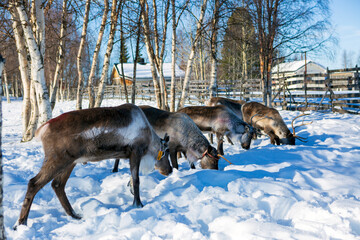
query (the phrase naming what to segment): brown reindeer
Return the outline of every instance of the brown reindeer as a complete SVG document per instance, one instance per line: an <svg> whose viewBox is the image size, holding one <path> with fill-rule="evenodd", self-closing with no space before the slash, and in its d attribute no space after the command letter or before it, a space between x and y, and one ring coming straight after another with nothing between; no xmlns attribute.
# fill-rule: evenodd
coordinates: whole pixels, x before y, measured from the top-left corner
<svg viewBox="0 0 360 240"><path fill-rule="evenodd" d="M241 106L247 102L243 100L236 100L220 97L213 97L207 102L207 106L210 106L223 105L227 107L233 111L238 117L242 119L242 117Z"/></svg>
<svg viewBox="0 0 360 240"><path fill-rule="evenodd" d="M179 112L186 113L195 123L202 131L214 132L216 135L218 143L217 150L222 155L224 154L223 149L223 139L225 135L240 141L242 148L249 149L251 144L251 140L254 133L254 129L248 124L243 121L238 117L230 110L226 107L222 105L215 106L196 106L186 107L177 111Z"/></svg>
<svg viewBox="0 0 360 240"><path fill-rule="evenodd" d="M263 104L255 102L250 102L242 105L242 110L243 120L254 127L254 128L259 129L265 134L269 136L271 144L278 145L282 144L295 145L295 139L297 138L302 141L305 139L300 137L295 134L295 128L293 125L295 119L308 114L302 114L293 119L292 122L293 134L289 130L278 111L276 109L265 106Z"/></svg>
<svg viewBox="0 0 360 240"><path fill-rule="evenodd" d="M111 158L129 158L130 164L131 177L134 184L134 198L133 205L137 207L142 207L143 205L140 200L139 187L139 171L148 171L154 168L158 169L163 175L169 175L172 171L168 158L167 142L170 140L166 136L164 141L158 137L147 120L144 114L140 108L131 104L125 104L117 107L97 108L74 111L63 114L43 124L36 132L36 136L41 139L44 149L45 159L39 173L29 181L27 190L19 218L14 228L18 225L26 224L32 202L37 192L52 180L52 187L67 214L76 219L80 219L79 215L75 213L69 202L64 189L67 181L73 169L77 163L82 163L92 161L98 161Z"/></svg>
<svg viewBox="0 0 360 240"><path fill-rule="evenodd" d="M243 106L241 105L246 103L246 101L242 100L236 100L220 97L213 97L207 102L207 106L210 106L223 105L227 107L231 110L242 120L243 120L242 112L241 107ZM232 146L233 144L233 143L229 136L226 135L227 140ZM210 142L213 143L213 135L214 134L210 133Z"/></svg>
<svg viewBox="0 0 360 240"><path fill-rule="evenodd" d="M178 169L177 154L179 152L184 154L187 158L192 168L194 168L194 162L200 160L200 164L203 169L218 169L218 162L219 160L217 150L211 146L209 142L189 116L183 113L174 112L175 113L162 110L149 106L140 106L156 133L161 136L166 133L170 136L169 147L169 151L172 164L174 168ZM114 167L113 172L117 172L117 169L120 160L116 160Z"/></svg>

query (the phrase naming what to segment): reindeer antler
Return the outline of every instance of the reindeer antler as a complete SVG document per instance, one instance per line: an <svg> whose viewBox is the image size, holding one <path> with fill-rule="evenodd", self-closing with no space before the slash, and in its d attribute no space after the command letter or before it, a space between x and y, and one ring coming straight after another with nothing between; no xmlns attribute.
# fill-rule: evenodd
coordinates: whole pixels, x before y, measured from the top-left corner
<svg viewBox="0 0 360 240"><path fill-rule="evenodd" d="M293 119L291 124L293 131L293 136L303 142L307 142L307 138L301 137L297 135L296 136L295 129L297 127L298 127L306 125L312 124L312 121L307 123L304 123L304 122L300 125L294 127L294 125L293 125L295 120L300 117L308 115L309 115L311 114L306 114L304 113L299 115Z"/></svg>

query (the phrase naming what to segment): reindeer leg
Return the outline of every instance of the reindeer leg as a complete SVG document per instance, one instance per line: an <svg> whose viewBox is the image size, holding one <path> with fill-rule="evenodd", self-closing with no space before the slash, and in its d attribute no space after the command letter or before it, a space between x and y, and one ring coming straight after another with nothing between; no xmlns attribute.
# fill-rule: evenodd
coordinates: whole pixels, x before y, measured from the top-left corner
<svg viewBox="0 0 360 240"><path fill-rule="evenodd" d="M217 147L219 154L224 155L223 146L224 138L223 134L219 133L216 133L217 140L218 144Z"/></svg>
<svg viewBox="0 0 360 240"><path fill-rule="evenodd" d="M232 145L234 145L231 139L228 135L226 135L227 141Z"/></svg>
<svg viewBox="0 0 360 240"><path fill-rule="evenodd" d="M138 207L143 207L143 204L141 203L139 189L140 182L139 175L139 170L141 158L139 154L135 151L132 151L130 157L130 169L133 182L134 197L133 206Z"/></svg>
<svg viewBox="0 0 360 240"><path fill-rule="evenodd" d="M118 172L119 160L120 159L116 159L114 165L112 172L114 172L112 173Z"/></svg>
<svg viewBox="0 0 360 240"><path fill-rule="evenodd" d="M210 143L213 144L213 133L209 133L209 135Z"/></svg>
<svg viewBox="0 0 360 240"><path fill-rule="evenodd" d="M40 171L35 177L29 180L27 191L25 197L20 214L19 218L13 229L16 230L17 226L20 225L26 225L30 209L34 198L38 191L41 189L54 178L57 168L49 168L49 167L46 160Z"/></svg>
<svg viewBox="0 0 360 240"><path fill-rule="evenodd" d="M173 149L171 149L170 152L170 157L172 165L172 167L178 169L178 167L177 154L180 153L180 157L181 155L181 153L180 152L177 152Z"/></svg>
<svg viewBox="0 0 360 240"><path fill-rule="evenodd" d="M75 166L75 164L73 164L66 169L60 174L54 178L51 185L57 196L66 213L70 216L76 219L81 219L81 217L77 214L76 214L71 205L67 197L64 189L67 181L72 171Z"/></svg>

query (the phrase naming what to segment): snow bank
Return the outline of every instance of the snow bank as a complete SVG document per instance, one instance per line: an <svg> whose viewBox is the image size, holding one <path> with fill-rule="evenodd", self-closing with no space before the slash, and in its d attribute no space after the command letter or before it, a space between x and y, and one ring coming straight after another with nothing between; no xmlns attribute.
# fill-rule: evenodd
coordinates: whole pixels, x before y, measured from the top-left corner
<svg viewBox="0 0 360 240"><path fill-rule="evenodd" d="M16 100L11 103L3 102L3 152L5 228L8 239L358 239L360 235L360 116L354 115L325 114L313 112L310 116L305 117L306 121L313 120L313 124L300 127L297 132L304 137L308 137L308 143L297 142L297 146L272 146L266 136L254 141L250 150L244 150L238 145L224 144L225 157L235 164L233 166L220 159L219 170L201 170L198 164L196 170L191 170L186 160L182 158L179 162L179 170L175 170L170 176L165 177L156 172L140 177L140 194L144 207L140 209L132 207L133 198L127 186L130 176L128 160L120 160L119 173L111 173L113 160L76 166L66 186L66 192L75 211L84 217L80 220L75 220L66 215L49 184L42 189L36 196L29 215L28 226L20 226L16 232L11 229L18 217L29 179L37 174L43 161L43 152L40 141L21 143L21 102ZM75 102L57 104L54 116L75 108ZM279 111L288 125L298 113L287 111ZM120 105L120 101L108 100L103 106ZM146 101L138 104L154 104Z"/></svg>

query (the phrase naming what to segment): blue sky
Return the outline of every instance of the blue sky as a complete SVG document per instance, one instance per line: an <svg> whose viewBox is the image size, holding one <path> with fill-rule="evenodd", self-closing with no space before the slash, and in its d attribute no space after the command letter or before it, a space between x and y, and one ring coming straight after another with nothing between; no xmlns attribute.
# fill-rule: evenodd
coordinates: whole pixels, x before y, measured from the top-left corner
<svg viewBox="0 0 360 240"><path fill-rule="evenodd" d="M338 38L338 45L335 49L335 55L334 59L330 59L324 56L320 56L318 57L312 56L312 60L316 61L326 67L329 67L330 69L339 68L343 68L343 63L342 59L343 51L345 50L350 54L348 54L352 59L353 64L360 64L360 0L330 0L330 8L332 13L331 20L334 27L335 33Z"/></svg>

